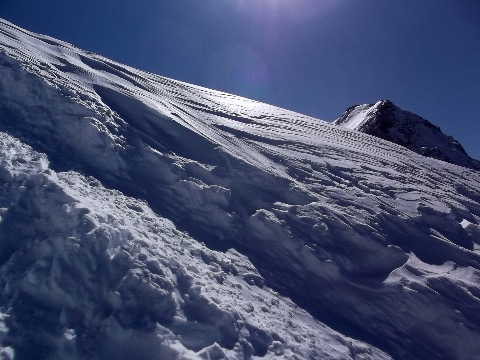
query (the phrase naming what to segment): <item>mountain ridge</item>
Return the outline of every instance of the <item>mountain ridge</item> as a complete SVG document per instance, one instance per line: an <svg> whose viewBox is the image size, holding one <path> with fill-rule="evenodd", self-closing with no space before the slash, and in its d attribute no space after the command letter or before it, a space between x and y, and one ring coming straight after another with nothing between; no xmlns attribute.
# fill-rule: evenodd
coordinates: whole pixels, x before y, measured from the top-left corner
<svg viewBox="0 0 480 360"><path fill-rule="evenodd" d="M358 131L384 139L405 147L419 154L476 170L480 170L480 161L470 157L460 143L452 137L444 134L439 127L424 119L408 111L403 110L394 105L390 100L381 100L373 104L356 105L348 108L338 119L334 120L333 124L339 126Z"/></svg>

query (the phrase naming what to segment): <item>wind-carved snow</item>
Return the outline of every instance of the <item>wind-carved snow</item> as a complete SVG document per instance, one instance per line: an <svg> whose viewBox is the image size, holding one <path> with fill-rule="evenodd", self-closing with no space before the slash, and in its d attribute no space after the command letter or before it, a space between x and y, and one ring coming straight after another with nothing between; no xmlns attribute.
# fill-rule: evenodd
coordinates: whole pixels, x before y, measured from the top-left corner
<svg viewBox="0 0 480 360"><path fill-rule="evenodd" d="M294 356L322 358L335 358L341 354L388 357L372 347L344 337L321 324L294 304L263 284L263 278L245 256L233 250L222 253L212 251L175 228L172 222L155 214L144 202L126 197L117 191L105 189L97 180L71 171L57 173L50 169L46 157L4 133L0 133L0 150L3 161L2 168L3 193L1 199L4 206L1 226L2 278L5 283L3 306L8 310L6 323L11 334L4 335L3 341L13 347L19 358L114 358L118 359L181 358L247 358L253 355L276 355L290 358Z"/></svg>
<svg viewBox="0 0 480 360"><path fill-rule="evenodd" d="M2 249L2 289L0 340L6 355L14 352L17 358L50 358L247 358L251 357L324 358L474 359L480 350L479 311L480 173L416 154L402 146L272 106L142 72L44 36L33 34L5 22L0 24L1 122L3 191L0 242Z"/></svg>

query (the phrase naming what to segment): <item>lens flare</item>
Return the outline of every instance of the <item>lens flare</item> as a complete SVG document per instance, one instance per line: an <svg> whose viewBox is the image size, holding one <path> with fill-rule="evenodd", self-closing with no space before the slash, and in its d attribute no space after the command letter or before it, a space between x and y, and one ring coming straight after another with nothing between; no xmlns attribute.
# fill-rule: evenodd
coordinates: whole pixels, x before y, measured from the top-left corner
<svg viewBox="0 0 480 360"><path fill-rule="evenodd" d="M209 62L208 75L208 82L215 86L217 84L223 83L228 85L228 91L232 92L239 95L248 96L252 98L259 99L268 92L269 80L269 75L267 66L260 52L256 51L253 47L245 44L234 44L223 48L214 53Z"/></svg>

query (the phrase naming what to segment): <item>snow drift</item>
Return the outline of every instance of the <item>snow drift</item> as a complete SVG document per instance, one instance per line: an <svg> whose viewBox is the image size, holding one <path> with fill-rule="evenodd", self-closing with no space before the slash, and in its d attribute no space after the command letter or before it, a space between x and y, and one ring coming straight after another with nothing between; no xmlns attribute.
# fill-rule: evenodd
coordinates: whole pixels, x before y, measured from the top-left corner
<svg viewBox="0 0 480 360"><path fill-rule="evenodd" d="M480 351L480 172L427 157L387 141L265 104L146 73L1 21L0 26L0 250L0 337L2 358L29 359L231 359L264 358L335 359L474 359Z"/></svg>

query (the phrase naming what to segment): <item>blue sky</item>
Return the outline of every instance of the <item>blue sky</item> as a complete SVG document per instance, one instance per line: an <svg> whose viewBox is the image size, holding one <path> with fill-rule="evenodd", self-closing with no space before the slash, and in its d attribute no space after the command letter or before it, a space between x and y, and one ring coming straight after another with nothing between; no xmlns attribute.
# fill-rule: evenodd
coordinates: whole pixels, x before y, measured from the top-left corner
<svg viewBox="0 0 480 360"><path fill-rule="evenodd" d="M327 120L334 120L350 105L375 102L380 99L389 99L399 106L431 121L459 140L473 157L480 159L480 1L476 0L140 0L76 0L1 0L0 17L30 30L55 37L129 65L172 78L252 98Z"/></svg>

